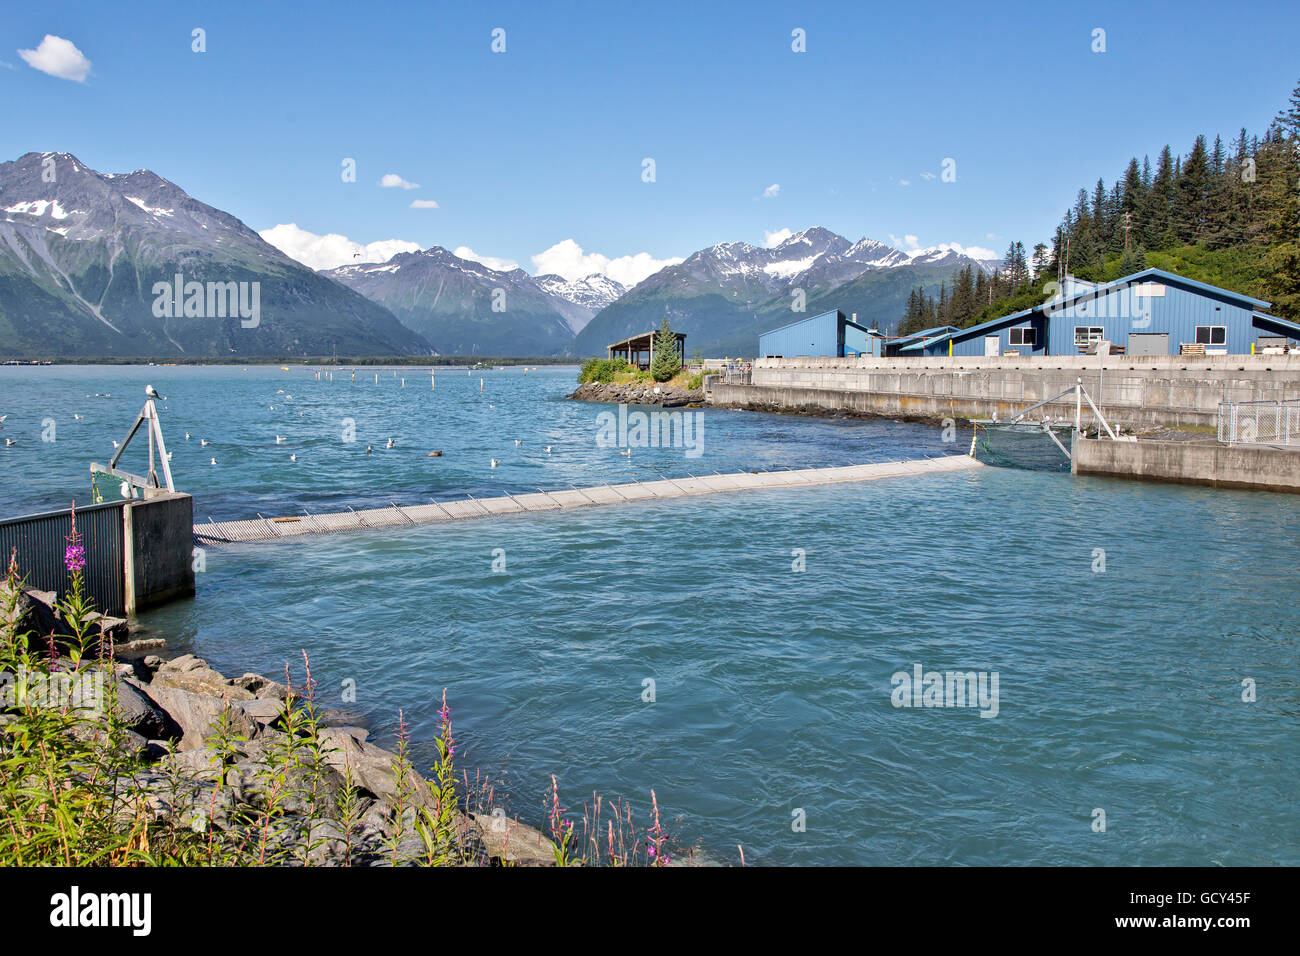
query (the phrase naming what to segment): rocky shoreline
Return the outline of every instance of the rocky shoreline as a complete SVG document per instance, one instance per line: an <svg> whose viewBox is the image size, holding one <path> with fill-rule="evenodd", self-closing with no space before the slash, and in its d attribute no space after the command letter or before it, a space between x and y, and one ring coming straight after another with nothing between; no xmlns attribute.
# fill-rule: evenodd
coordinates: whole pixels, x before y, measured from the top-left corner
<svg viewBox="0 0 1300 956"><path fill-rule="evenodd" d="M676 386L666 386L650 381L624 384L591 382L581 385L566 398L584 401L671 407L701 407L705 402L703 389L688 389Z"/></svg>
<svg viewBox="0 0 1300 956"><path fill-rule="evenodd" d="M129 640L125 621L111 620L112 662L102 699L112 701L126 735L120 747L141 761L124 788L143 799L145 811L154 821L204 833L210 828L232 832L245 821L277 815L267 854L278 860L323 865L383 866L419 862L428 850L415 825L421 811L438 812L437 784L426 779L405 758L370 741L370 732L347 713L316 707L315 751L294 747L314 733L293 718L286 702L305 700L305 690L251 672L228 678L191 653L165 660L164 640ZM451 823L459 858L484 864L553 865L552 843L540 831L505 816L499 809L478 813L456 806ZM42 634L51 622L61 625L50 594L24 588L17 605L18 632ZM284 764L291 752L294 781L287 785L266 769ZM310 777L311 803L298 783Z"/></svg>

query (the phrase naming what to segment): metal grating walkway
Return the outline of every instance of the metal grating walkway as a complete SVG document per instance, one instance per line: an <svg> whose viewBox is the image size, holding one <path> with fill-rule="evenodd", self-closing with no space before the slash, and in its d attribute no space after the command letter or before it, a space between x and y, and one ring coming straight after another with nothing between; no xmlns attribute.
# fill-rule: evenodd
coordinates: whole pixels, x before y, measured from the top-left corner
<svg viewBox="0 0 1300 956"><path fill-rule="evenodd" d="M302 515L195 524L194 537L205 544L276 540L307 535L432 524L443 521L654 500L757 489L821 485L982 468L978 460L961 454L939 458L809 469L729 473L650 481L526 493L489 498L467 498L424 504L310 515L305 509Z"/></svg>

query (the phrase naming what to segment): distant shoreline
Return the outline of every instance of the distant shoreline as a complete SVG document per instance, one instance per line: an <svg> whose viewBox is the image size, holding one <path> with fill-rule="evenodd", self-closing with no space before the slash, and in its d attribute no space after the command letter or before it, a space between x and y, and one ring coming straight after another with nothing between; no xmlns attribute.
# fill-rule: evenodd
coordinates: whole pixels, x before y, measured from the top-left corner
<svg viewBox="0 0 1300 956"><path fill-rule="evenodd" d="M308 358L265 357L210 357L187 359L148 357L117 357L88 356L76 357L0 358L0 367L83 366L99 365L116 366L199 367L257 366L340 367L470 367L480 364L490 366L535 366L576 367L581 365L582 359L575 357L507 357L451 356L314 357Z"/></svg>

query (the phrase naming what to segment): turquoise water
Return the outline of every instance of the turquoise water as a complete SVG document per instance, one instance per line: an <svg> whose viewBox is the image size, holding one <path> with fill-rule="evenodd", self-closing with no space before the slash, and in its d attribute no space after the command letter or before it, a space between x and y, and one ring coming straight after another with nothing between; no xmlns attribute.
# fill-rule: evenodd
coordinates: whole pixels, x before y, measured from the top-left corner
<svg viewBox="0 0 1300 956"><path fill-rule="evenodd" d="M679 837L712 860L767 863L960 864L1297 864L1300 829L1293 798L1300 755L1300 614L1292 600L1300 557L1300 500L1290 496L1171 487L985 467L977 472L690 499L210 550L197 599L155 611L140 622L229 672L278 672L305 647L327 699L355 680L358 709L379 732L402 709L426 758L442 687L454 709L462 763L500 782L511 810L539 824L552 772L571 809L595 792L628 798L642 821L652 787ZM168 398L164 419L180 488L196 492L196 515L221 517L360 503L768 466L835 464L949 452L937 429L887 422L838 422L706 410L704 456L688 461L679 449L636 449L629 460L593 443L599 407L563 401L573 370L486 373L438 372L436 393L419 373L356 382L316 382L308 370L0 369L5 434L22 439L0 456L3 514L56 503L86 487L85 460L109 448L151 380ZM900 708L891 704L891 676L919 664L926 670L999 673L998 716L983 719L976 708ZM361 450L333 439L341 416L356 417ZM202 452L172 438L187 428L217 442ZM289 445L273 443L278 430L309 467L286 472ZM39 443L40 419L60 422L57 443ZM1242 680L1255 680L1258 700L1242 702ZM494 549L505 549L506 572L493 573ZM1106 811L1106 832L1093 832L1094 809ZM805 552L806 571L792 571L795 548ZM802 809L807 831L792 830L792 813ZM643 701L644 680L654 680L655 702Z"/></svg>

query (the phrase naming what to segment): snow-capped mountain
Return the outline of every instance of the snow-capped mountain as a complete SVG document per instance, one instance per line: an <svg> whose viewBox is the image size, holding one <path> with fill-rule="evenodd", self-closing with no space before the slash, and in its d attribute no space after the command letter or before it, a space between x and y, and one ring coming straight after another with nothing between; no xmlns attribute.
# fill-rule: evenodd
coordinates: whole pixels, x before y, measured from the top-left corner
<svg viewBox="0 0 1300 956"><path fill-rule="evenodd" d="M604 275L596 273L577 280L567 280L555 274L536 276L535 280L544 291L574 304L591 310L591 315L587 317L587 321L601 309L613 303L627 291L627 287ZM580 331L580 326L573 330Z"/></svg>
<svg viewBox="0 0 1300 956"><path fill-rule="evenodd" d="M561 354L568 349L575 331L585 325L597 310L555 294L522 269L496 270L477 261L461 258L439 245L413 253L401 253L382 263L347 265L322 273L391 310L403 324L424 336L442 354L497 356L539 356Z"/></svg>
<svg viewBox="0 0 1300 956"><path fill-rule="evenodd" d="M31 153L0 165L0 354L11 356L230 356L351 354L355 355L426 354L428 345L381 307L319 275L269 245L239 219L193 198L178 186L148 170L102 175L67 153ZM155 283L173 284L179 274L183 283L200 283L204 293L192 298L185 288L183 307L159 308ZM214 285L226 306L225 289L233 289L251 308L256 287L258 315L256 323L224 308L209 308Z"/></svg>
<svg viewBox="0 0 1300 956"><path fill-rule="evenodd" d="M908 293L920 284L939 284L964 267L988 268L982 263L952 249L919 250L909 253L868 237L853 242L823 227L812 227L767 248L743 242L725 242L703 249L647 278L603 310L577 336L572 350L579 355L599 354L607 343L656 327L665 315L674 329L688 333L688 352L697 346L705 354L749 354L756 346L758 333L804 314L836 308L858 316L858 322L888 329L901 317Z"/></svg>

